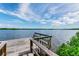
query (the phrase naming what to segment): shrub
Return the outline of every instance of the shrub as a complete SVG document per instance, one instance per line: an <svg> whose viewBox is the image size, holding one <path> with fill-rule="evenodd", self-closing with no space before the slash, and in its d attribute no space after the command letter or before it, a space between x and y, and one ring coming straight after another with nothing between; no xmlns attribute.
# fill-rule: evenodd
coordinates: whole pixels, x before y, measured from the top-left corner
<svg viewBox="0 0 79 59"><path fill-rule="evenodd" d="M77 32L75 36L73 36L70 40L70 42L64 43L57 49L56 53L61 56L79 56L79 32Z"/></svg>

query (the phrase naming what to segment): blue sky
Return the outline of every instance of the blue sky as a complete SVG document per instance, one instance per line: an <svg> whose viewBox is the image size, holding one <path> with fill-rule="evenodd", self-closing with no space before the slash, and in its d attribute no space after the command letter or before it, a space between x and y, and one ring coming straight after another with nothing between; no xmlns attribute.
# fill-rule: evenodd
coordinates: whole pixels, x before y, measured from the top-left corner
<svg viewBox="0 0 79 59"><path fill-rule="evenodd" d="M53 28L51 29L57 28L55 29L64 28L79 28L78 24L79 26L79 4L77 3L0 3L0 28Z"/></svg>

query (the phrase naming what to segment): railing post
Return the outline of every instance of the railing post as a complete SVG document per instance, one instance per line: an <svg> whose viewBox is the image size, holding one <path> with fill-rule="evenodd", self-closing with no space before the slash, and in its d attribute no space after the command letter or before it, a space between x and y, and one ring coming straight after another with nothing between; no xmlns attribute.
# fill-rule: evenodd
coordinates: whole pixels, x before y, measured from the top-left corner
<svg viewBox="0 0 79 59"><path fill-rule="evenodd" d="M2 48L0 51L0 57L2 54Z"/></svg>
<svg viewBox="0 0 79 59"><path fill-rule="evenodd" d="M4 46L4 56L6 56L6 43Z"/></svg>
<svg viewBox="0 0 79 59"><path fill-rule="evenodd" d="M33 52L33 43L31 39L30 41L30 50L32 54Z"/></svg>
<svg viewBox="0 0 79 59"><path fill-rule="evenodd" d="M6 56L6 42L1 42L0 47L0 56Z"/></svg>
<svg viewBox="0 0 79 59"><path fill-rule="evenodd" d="M48 49L52 48L51 47L51 36L49 39L48 45Z"/></svg>

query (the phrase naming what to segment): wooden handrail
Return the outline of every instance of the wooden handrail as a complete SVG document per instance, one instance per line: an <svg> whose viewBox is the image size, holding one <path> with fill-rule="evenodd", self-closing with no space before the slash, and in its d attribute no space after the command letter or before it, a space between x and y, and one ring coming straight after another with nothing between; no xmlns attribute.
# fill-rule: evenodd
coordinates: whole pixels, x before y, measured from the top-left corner
<svg viewBox="0 0 79 59"><path fill-rule="evenodd" d="M0 44L0 56L3 56L1 55L6 56L6 42L2 41Z"/></svg>
<svg viewBox="0 0 79 59"><path fill-rule="evenodd" d="M48 56L54 56L52 55L56 56L58 55L54 53L50 50L41 44L37 41L33 39L30 39L30 51L33 52L33 43L46 53Z"/></svg>
<svg viewBox="0 0 79 59"><path fill-rule="evenodd" d="M39 39L50 38L46 36L47 37L34 37L34 39Z"/></svg>
<svg viewBox="0 0 79 59"><path fill-rule="evenodd" d="M38 33L36 32L33 34L35 34L38 35L36 34L40 35L49 37L53 37L45 34Z"/></svg>

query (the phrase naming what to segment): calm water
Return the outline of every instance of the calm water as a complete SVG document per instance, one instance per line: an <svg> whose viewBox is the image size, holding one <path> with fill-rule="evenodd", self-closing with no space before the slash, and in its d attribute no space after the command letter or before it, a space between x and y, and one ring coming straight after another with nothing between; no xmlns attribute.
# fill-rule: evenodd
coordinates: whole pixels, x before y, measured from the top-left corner
<svg viewBox="0 0 79 59"><path fill-rule="evenodd" d="M75 35L75 33L79 30L0 30L0 41L5 40L12 40L22 38L32 37L33 33L36 32L42 33L50 35L52 35L52 38L51 43L54 50L56 50L54 49L58 47L56 46L58 46L64 42L68 41L71 37Z"/></svg>

